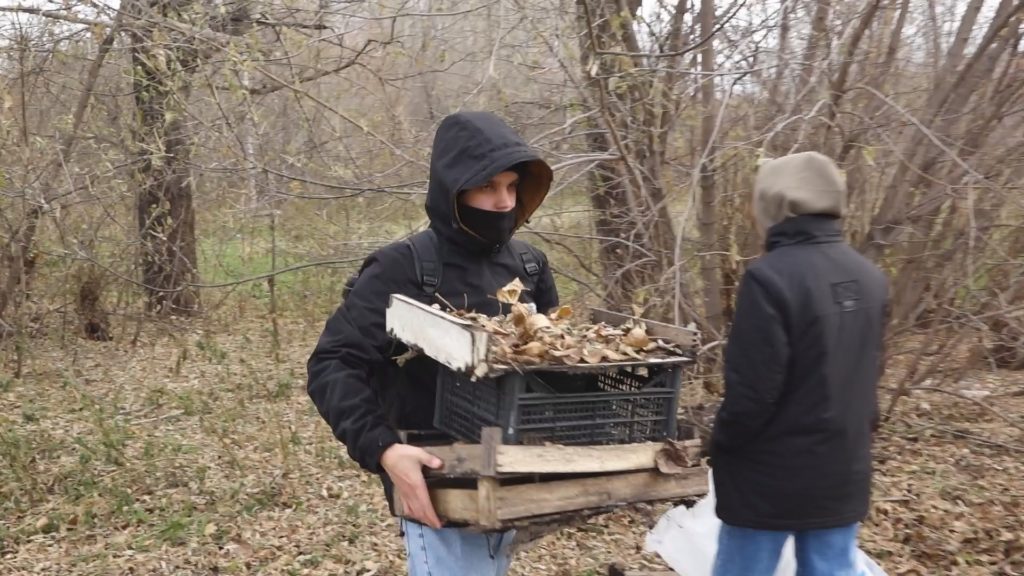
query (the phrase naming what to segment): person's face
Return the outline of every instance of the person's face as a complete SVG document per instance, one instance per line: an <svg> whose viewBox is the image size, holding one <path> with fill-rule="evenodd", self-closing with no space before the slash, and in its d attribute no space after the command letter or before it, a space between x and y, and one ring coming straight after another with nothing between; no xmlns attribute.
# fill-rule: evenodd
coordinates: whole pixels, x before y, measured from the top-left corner
<svg viewBox="0 0 1024 576"><path fill-rule="evenodd" d="M478 187L464 191L460 196L461 202L471 207L483 210L499 212L507 212L515 209L517 198L517 189L519 178L518 173L511 171L505 171L494 176L488 183Z"/></svg>

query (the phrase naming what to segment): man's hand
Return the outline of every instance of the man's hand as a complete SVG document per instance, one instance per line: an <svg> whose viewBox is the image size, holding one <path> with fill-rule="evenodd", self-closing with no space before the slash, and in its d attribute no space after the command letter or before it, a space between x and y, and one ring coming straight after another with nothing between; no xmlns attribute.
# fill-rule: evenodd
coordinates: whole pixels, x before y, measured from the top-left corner
<svg viewBox="0 0 1024 576"><path fill-rule="evenodd" d="M442 526L430 499L422 469L423 465L435 469L440 468L443 464L441 460L420 448L405 444L394 444L385 450L381 457L381 464L394 484L396 493L401 500L405 516L436 529Z"/></svg>

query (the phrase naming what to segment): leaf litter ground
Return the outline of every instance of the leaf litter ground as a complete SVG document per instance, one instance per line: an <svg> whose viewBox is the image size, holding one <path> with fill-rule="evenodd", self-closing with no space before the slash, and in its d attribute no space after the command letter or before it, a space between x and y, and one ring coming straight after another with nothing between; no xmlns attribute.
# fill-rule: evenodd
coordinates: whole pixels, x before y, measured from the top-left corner
<svg viewBox="0 0 1024 576"><path fill-rule="evenodd" d="M306 397L304 363L322 325L320 320L283 322L279 362L275 362L265 325L233 323L230 327L208 320L185 327L148 328L134 347L124 339L111 343L33 341L25 376L17 381L0 372L0 574L130 575L139 574L404 575L402 544L376 480L354 467ZM943 394L920 392L904 401L878 437L873 509L862 533L862 546L892 574L1024 574L1024 438L1016 429L975 403ZM633 570L662 568L658 558L642 551L644 533L670 505L661 504L614 512L540 539L518 555L512 575L600 575L611 561L620 560ZM1024 375L974 371L952 389L979 397L1019 423L1024 417Z"/></svg>

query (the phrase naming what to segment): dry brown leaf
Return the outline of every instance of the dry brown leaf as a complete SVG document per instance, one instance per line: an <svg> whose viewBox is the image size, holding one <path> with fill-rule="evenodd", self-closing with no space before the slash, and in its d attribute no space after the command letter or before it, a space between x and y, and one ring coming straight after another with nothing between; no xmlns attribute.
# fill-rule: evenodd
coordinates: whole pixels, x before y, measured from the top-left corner
<svg viewBox="0 0 1024 576"><path fill-rule="evenodd" d="M526 288L518 277L502 288L498 290L496 296L499 302L506 304L518 304L522 291Z"/></svg>
<svg viewBox="0 0 1024 576"><path fill-rule="evenodd" d="M527 343L519 350L519 354L522 355L535 358L542 358L549 349L542 342L533 341Z"/></svg>
<svg viewBox="0 0 1024 576"><path fill-rule="evenodd" d="M570 318L573 314L573 309L567 305L563 305L550 314L551 320L565 320Z"/></svg>
<svg viewBox="0 0 1024 576"><path fill-rule="evenodd" d="M620 362L625 361L629 358L614 350L606 349L602 351L604 356L609 360L613 362Z"/></svg>
<svg viewBox="0 0 1024 576"><path fill-rule="evenodd" d="M520 329L525 326L526 322L530 315L529 309L523 304L518 303L513 305L510 315L514 327Z"/></svg>
<svg viewBox="0 0 1024 576"><path fill-rule="evenodd" d="M589 364L595 364L599 363L604 359L605 351L599 348L588 348L583 351L582 359Z"/></svg>
<svg viewBox="0 0 1024 576"><path fill-rule="evenodd" d="M400 367L404 366L406 362L420 355L420 351L414 348L411 348L404 353L393 358L397 365Z"/></svg>
<svg viewBox="0 0 1024 576"><path fill-rule="evenodd" d="M686 443L669 439L665 441L664 445L657 451L655 459L656 465L659 471L665 474L678 474L695 465L689 454L689 447Z"/></svg>
<svg viewBox="0 0 1024 576"><path fill-rule="evenodd" d="M631 329L628 334L624 337L623 342L629 346L635 348L642 349L649 345L651 341L647 334L643 326L638 326Z"/></svg>
<svg viewBox="0 0 1024 576"><path fill-rule="evenodd" d="M619 347L619 351L631 358L638 360L644 360L644 356L641 355L637 350L630 346L622 343Z"/></svg>
<svg viewBox="0 0 1024 576"><path fill-rule="evenodd" d="M527 335L533 335L543 329L552 327L552 323L548 317L542 314L532 314L526 321L525 327Z"/></svg>

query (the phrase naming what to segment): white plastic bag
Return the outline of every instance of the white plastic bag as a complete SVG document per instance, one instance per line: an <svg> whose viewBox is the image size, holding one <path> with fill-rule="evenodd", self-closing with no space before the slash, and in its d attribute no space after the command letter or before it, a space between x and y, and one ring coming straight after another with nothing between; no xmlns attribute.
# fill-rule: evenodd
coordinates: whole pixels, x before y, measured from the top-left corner
<svg viewBox="0 0 1024 576"><path fill-rule="evenodd" d="M721 522L715 514L715 499L711 471L708 479L709 493L690 509L680 505L665 513L646 537L645 547L647 551L657 553L679 576L711 576ZM796 564L793 537L785 543L775 576L796 576ZM885 572L869 557L858 548L858 560L861 576L886 576Z"/></svg>

